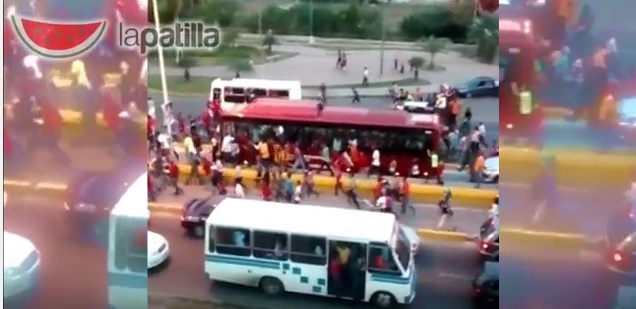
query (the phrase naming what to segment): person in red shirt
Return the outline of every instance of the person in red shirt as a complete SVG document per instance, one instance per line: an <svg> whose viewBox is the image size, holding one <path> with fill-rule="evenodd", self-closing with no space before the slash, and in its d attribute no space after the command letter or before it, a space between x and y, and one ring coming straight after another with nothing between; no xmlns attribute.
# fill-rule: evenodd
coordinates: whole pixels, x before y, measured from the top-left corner
<svg viewBox="0 0 636 309"><path fill-rule="evenodd" d="M168 163L168 177L170 181L170 185L174 188L175 192L173 193L176 195L180 195L183 191L181 187L179 185L179 180L180 170L178 164L173 160L169 160Z"/></svg>
<svg viewBox="0 0 636 309"><path fill-rule="evenodd" d="M269 182L263 182L260 189L261 189L261 198L266 201L272 201L273 199L273 192L272 190Z"/></svg>
<svg viewBox="0 0 636 309"><path fill-rule="evenodd" d="M42 138L41 144L46 148L47 152L57 159L62 164L70 164L70 158L68 154L60 148L61 129L62 129L63 120L57 108L45 102L40 101L39 104L43 122L42 133L43 140Z"/></svg>

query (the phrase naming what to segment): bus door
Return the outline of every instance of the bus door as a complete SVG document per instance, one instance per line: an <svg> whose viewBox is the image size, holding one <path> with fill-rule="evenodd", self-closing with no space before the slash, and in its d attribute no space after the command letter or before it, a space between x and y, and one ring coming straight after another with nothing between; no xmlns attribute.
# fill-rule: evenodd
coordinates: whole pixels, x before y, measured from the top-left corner
<svg viewBox="0 0 636 309"><path fill-rule="evenodd" d="M330 241L329 248L329 261L328 266L329 274L327 282L328 295L337 297L350 298L356 300L365 300L366 286L366 266L365 262L367 254L367 245L362 243L339 241Z"/></svg>

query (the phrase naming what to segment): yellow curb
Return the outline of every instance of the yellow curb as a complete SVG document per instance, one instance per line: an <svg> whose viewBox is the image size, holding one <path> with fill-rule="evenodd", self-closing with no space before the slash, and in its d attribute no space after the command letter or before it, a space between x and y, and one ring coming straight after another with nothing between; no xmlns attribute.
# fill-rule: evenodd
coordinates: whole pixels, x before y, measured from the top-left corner
<svg viewBox="0 0 636 309"><path fill-rule="evenodd" d="M429 240L435 241L456 242L464 242L471 241L473 237L470 235L464 233L441 231L429 229L418 229L417 234L421 237L421 241L425 242Z"/></svg>
<svg viewBox="0 0 636 309"><path fill-rule="evenodd" d="M590 238L583 235L575 234L558 233L534 231L521 229L512 229L502 228L500 232L500 240L503 242L518 244L523 244L524 246L539 247L545 247L559 249L573 250L573 251L587 249L590 245Z"/></svg>
<svg viewBox="0 0 636 309"><path fill-rule="evenodd" d="M453 202L458 205L462 205L462 208L468 208L485 210L490 209L493 200L498 194L498 190L468 188L460 187L453 187ZM411 197L419 202L424 203L436 204L443 195L444 186L411 183L410 187L411 193ZM323 191L333 191L335 183L335 178L327 176L315 175L314 180L315 186ZM356 181L357 188L362 192L369 193L374 190L376 182L374 179L363 179L357 178ZM249 182L253 182L257 180L257 171L249 169L242 171L241 175L243 179ZM185 164L180 164L179 167L182 179L189 176L190 166ZM235 170L226 168L222 170L227 180L231 181ZM294 182L302 180L302 174L293 174L292 178ZM349 184L349 180L344 178L343 185L346 188Z"/></svg>

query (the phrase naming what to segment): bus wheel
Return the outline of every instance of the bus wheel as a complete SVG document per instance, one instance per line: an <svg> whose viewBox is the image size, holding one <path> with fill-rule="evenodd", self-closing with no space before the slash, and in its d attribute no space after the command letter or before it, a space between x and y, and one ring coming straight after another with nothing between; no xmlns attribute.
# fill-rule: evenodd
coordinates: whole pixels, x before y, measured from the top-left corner
<svg viewBox="0 0 636 309"><path fill-rule="evenodd" d="M392 308L396 303L396 301L393 295L387 292L381 291L382 292L377 292L373 295L371 299L371 303L374 307L381 308Z"/></svg>
<svg viewBox="0 0 636 309"><path fill-rule="evenodd" d="M277 278L269 277L263 277L260 281L259 286L266 294L271 295L276 295L280 294L284 291L284 287L282 283Z"/></svg>

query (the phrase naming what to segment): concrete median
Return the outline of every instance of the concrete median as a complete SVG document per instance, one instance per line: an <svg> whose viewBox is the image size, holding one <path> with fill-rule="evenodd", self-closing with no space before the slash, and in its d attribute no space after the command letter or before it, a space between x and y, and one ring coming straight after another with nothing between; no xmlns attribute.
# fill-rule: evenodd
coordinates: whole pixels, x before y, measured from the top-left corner
<svg viewBox="0 0 636 309"><path fill-rule="evenodd" d="M556 171L557 185L565 187L593 188L602 185L608 187L626 187L633 179L634 171L636 171L636 152L630 154L629 152L610 154L604 154L569 150L556 150L552 152L556 161ZM522 183L532 183L539 175L542 165L542 155L539 150L527 148L507 147L501 147L500 152L502 159L500 168L505 171L503 179L507 182Z"/></svg>

